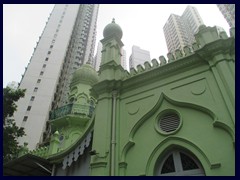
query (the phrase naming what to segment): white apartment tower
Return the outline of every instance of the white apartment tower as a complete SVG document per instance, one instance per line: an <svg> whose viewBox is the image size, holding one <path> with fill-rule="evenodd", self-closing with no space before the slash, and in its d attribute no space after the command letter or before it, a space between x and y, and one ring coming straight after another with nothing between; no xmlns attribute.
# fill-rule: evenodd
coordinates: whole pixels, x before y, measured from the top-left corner
<svg viewBox="0 0 240 180"><path fill-rule="evenodd" d="M168 49L169 52L173 52L177 49L183 49L184 46L191 45L195 40L194 35L197 31L199 26L203 24L203 22L196 8L191 6L187 6L187 7L181 16L173 14L171 14L164 26L163 28L166 41Z"/></svg>
<svg viewBox="0 0 240 180"><path fill-rule="evenodd" d="M235 4L217 4L217 6L221 12L228 23L230 27L235 27Z"/></svg>
<svg viewBox="0 0 240 180"><path fill-rule="evenodd" d="M102 44L99 40L97 47L97 51L96 54L94 58L93 66L96 71L99 71L101 62L101 54L102 48Z"/></svg>
<svg viewBox="0 0 240 180"><path fill-rule="evenodd" d="M125 51L122 47L121 52L122 55L121 60L121 64L124 69L127 70L127 66L126 57L126 49Z"/></svg>
<svg viewBox="0 0 240 180"><path fill-rule="evenodd" d="M129 58L129 69L134 68L138 67L136 66L140 64L142 65L145 63L143 62L149 61L151 60L150 56L150 52L146 50L144 50L139 47L134 45L133 47L132 45L132 53Z"/></svg>
<svg viewBox="0 0 240 180"><path fill-rule="evenodd" d="M53 10L49 17L45 27L41 35L28 65L19 86L19 88L27 90L24 98L22 98L17 102L18 108L14 115L17 125L25 128L26 136L19 139L20 145L27 141L29 149L34 149L44 138L44 133L49 116L49 111L53 109L68 103L68 99L69 85L72 77L72 73L82 65L88 61L92 63L96 36L96 25L99 5L91 4L59 4L54 6Z"/></svg>

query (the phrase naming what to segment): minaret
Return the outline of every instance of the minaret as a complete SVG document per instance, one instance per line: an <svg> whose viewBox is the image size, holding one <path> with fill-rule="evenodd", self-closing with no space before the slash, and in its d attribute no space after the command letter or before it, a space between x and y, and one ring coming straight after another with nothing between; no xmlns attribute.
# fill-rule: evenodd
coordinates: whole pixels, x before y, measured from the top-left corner
<svg viewBox="0 0 240 180"><path fill-rule="evenodd" d="M95 119L93 141L92 150L94 153L91 159L91 175L98 175L115 176L117 173L118 159L117 155L118 151L117 137L117 131L119 119L116 113L119 106L119 92L118 90L119 86L122 82L124 71L125 71L121 65L121 49L123 45L121 39L123 34L120 26L116 24L113 18L112 22L105 27L103 33L104 39L101 40L103 46L102 53L101 64L99 72L99 82L92 87L91 91L97 98L98 103L95 112L96 116Z"/></svg>
<svg viewBox="0 0 240 180"><path fill-rule="evenodd" d="M103 33L104 39L101 40L102 46L103 44L101 63L99 73L100 77L100 81L106 79L110 80L111 79L118 79L122 78L118 76L116 72L118 68L119 69L123 70L123 68L121 68L121 58L122 54L121 53L121 49L123 46L123 44L121 40L123 34L122 31L121 27L117 24L115 23L115 19L113 19L112 22L105 27ZM115 68L111 68L114 67L116 67Z"/></svg>

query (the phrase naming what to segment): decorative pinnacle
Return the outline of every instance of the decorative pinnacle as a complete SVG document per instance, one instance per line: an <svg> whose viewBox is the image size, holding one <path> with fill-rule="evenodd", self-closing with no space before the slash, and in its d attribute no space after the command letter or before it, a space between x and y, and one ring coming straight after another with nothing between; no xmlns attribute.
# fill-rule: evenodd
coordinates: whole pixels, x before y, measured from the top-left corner
<svg viewBox="0 0 240 180"><path fill-rule="evenodd" d="M112 23L115 23L115 18L113 18L112 21Z"/></svg>

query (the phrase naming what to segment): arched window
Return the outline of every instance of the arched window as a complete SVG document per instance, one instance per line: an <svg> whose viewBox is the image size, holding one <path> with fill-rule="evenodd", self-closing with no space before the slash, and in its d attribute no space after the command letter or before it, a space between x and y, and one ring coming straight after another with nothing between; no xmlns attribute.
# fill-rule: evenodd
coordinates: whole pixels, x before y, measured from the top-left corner
<svg viewBox="0 0 240 180"><path fill-rule="evenodd" d="M201 165L196 158L189 154L185 152L177 150L175 150L170 153L167 154L162 160L157 170L157 175L160 176L204 176L205 174L203 169Z"/></svg>

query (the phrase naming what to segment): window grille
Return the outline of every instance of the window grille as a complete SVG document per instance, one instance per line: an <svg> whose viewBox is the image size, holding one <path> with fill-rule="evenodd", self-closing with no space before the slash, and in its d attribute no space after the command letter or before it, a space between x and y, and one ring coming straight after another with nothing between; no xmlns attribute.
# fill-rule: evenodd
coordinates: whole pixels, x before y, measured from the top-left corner
<svg viewBox="0 0 240 180"><path fill-rule="evenodd" d="M180 119L178 115L176 114L168 114L164 115L164 116L160 118L160 128L163 132L167 132L167 133L175 131L179 126L180 124Z"/></svg>
<svg viewBox="0 0 240 180"><path fill-rule="evenodd" d="M197 159L196 159L192 156L184 152L177 150L175 150L169 153L168 153L160 164L158 172L158 175L163 176L204 176L205 174L203 169L201 165L198 161Z"/></svg>

